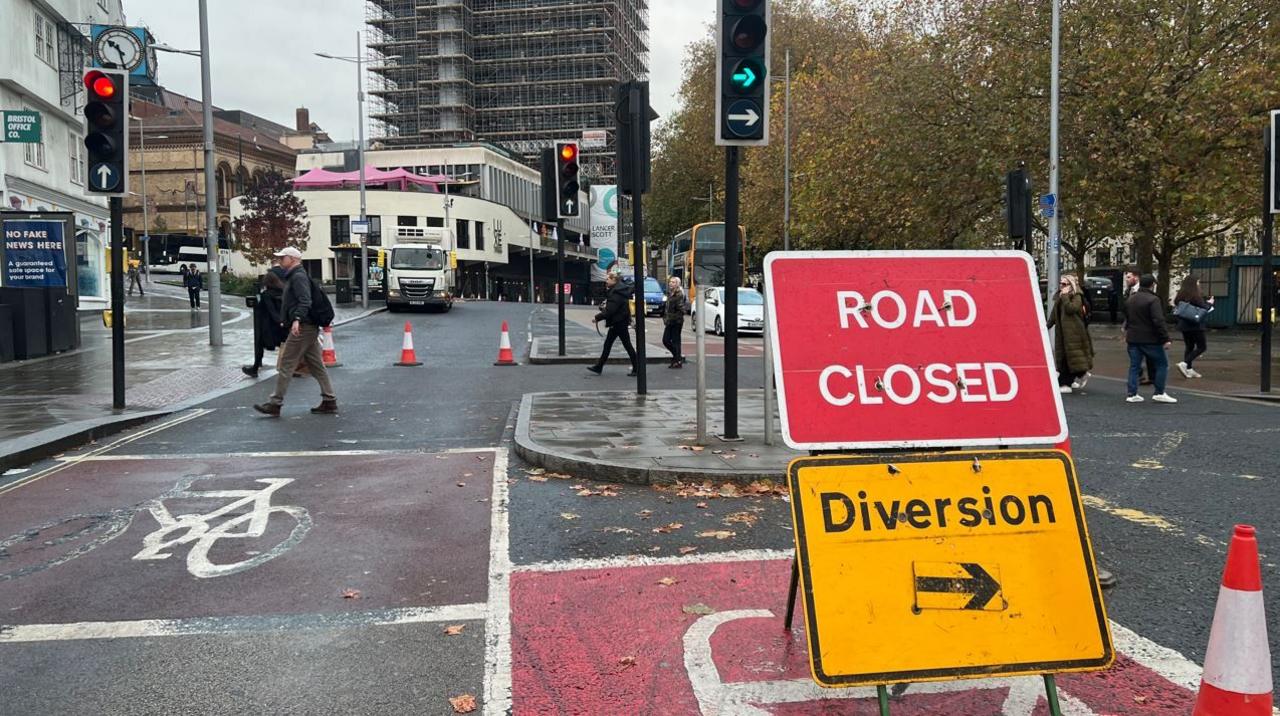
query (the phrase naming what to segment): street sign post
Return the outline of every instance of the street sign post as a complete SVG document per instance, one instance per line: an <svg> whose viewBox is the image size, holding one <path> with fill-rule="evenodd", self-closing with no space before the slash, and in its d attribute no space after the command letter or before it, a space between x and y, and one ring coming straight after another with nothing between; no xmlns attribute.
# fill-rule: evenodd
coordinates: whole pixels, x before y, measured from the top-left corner
<svg viewBox="0 0 1280 716"><path fill-rule="evenodd" d="M787 445L800 450L831 450L1048 444L1061 442L1068 434L1030 255L1014 251L890 251L886 252L774 252L765 257L765 282L782 432Z"/></svg>
<svg viewBox="0 0 1280 716"><path fill-rule="evenodd" d="M0 135L0 143L40 143L42 139L42 115L38 112L27 110L7 110L0 112L0 123L2 123L3 131Z"/></svg>
<svg viewBox="0 0 1280 716"><path fill-rule="evenodd" d="M807 457L791 462L789 480L813 679L823 686L849 686L1106 669L1115 657L1072 461L1063 451L1018 451Z"/></svg>

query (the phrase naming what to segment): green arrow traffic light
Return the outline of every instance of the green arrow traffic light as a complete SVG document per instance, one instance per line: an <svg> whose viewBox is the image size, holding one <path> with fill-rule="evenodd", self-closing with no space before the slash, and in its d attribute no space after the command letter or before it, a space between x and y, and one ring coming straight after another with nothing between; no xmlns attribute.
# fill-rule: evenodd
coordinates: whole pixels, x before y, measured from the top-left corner
<svg viewBox="0 0 1280 716"><path fill-rule="evenodd" d="M757 60L753 58L747 58L738 62L732 69L728 76L731 91L737 94L747 94L756 91L763 82L766 76L766 71L763 65Z"/></svg>
<svg viewBox="0 0 1280 716"><path fill-rule="evenodd" d="M755 83L757 78L753 70L748 66L741 71L733 75L732 79L744 89L750 89Z"/></svg>

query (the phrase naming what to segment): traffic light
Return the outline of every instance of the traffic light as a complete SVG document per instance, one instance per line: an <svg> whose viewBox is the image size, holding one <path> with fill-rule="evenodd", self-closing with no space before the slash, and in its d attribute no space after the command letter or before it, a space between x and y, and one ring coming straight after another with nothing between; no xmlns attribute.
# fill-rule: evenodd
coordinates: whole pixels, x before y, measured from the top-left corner
<svg viewBox="0 0 1280 716"><path fill-rule="evenodd" d="M717 56L716 129L716 144L723 146L767 146L769 137L770 82L768 75L770 64L770 44L769 40L770 0L719 0L721 7L718 20L719 52Z"/></svg>
<svg viewBox="0 0 1280 716"><path fill-rule="evenodd" d="M555 142L555 175L557 218L571 218L580 216L580 209L578 200L579 190L579 143L571 141Z"/></svg>
<svg viewBox="0 0 1280 716"><path fill-rule="evenodd" d="M659 117L649 104L649 81L631 81L619 83L615 108L617 147L617 177L619 192L628 195L649 193L651 184L651 122ZM631 105L633 90L638 98L638 112ZM638 190L635 186L637 161L640 174ZM638 136L633 135L632 122L638 122Z"/></svg>
<svg viewBox="0 0 1280 716"><path fill-rule="evenodd" d="M87 93L87 100L83 111L86 133L84 140L88 170L86 186L90 194L122 196L128 193L128 76L126 70L90 69L85 71L83 80Z"/></svg>
<svg viewBox="0 0 1280 716"><path fill-rule="evenodd" d="M1028 242L1031 236L1031 229L1032 221L1031 190L1030 179L1024 167L1008 173L1006 177L1006 217L1009 237L1024 242Z"/></svg>

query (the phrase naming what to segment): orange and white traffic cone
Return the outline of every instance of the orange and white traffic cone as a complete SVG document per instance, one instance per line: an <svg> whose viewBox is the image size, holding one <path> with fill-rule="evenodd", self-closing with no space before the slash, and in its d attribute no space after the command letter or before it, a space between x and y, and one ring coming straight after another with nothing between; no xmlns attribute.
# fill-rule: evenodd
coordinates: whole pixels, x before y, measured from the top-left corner
<svg viewBox="0 0 1280 716"><path fill-rule="evenodd" d="M518 365L514 358L510 341L507 322L504 319L501 329L499 353L495 366L514 366Z"/></svg>
<svg viewBox="0 0 1280 716"><path fill-rule="evenodd" d="M419 366L423 364L417 360L412 337L412 330L410 322L406 321L404 329L401 358L395 365L400 366Z"/></svg>
<svg viewBox="0 0 1280 716"><path fill-rule="evenodd" d="M322 360L325 367L328 368L340 367L342 364L338 361L333 337L332 326L325 326L321 336L322 356Z"/></svg>
<svg viewBox="0 0 1280 716"><path fill-rule="evenodd" d="M1254 526L1236 525L1228 553L1206 654L1201 686L1192 716L1270 716L1272 712L1272 675L1260 574L1259 555Z"/></svg>

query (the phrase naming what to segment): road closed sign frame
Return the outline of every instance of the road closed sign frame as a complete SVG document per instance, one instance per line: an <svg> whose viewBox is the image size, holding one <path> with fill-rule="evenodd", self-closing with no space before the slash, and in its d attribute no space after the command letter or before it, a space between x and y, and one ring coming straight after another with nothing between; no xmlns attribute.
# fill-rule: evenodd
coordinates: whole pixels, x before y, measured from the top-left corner
<svg viewBox="0 0 1280 716"><path fill-rule="evenodd" d="M1061 450L1023 450L817 456L794 459L788 468L803 610L813 679L821 686L837 687L1105 670L1115 659L1114 649L1072 460Z"/></svg>
<svg viewBox="0 0 1280 716"><path fill-rule="evenodd" d="M1067 427L1033 261L1024 251L986 251L810 251L772 252L764 258L765 283L782 437L792 449L813 451L1049 445L1067 438ZM830 349L831 365L858 359L864 345L873 351L886 344L877 339L842 352L838 341L816 329L816 321L827 320L829 330L840 330L842 320L854 328L873 317L867 310L833 311L837 295L862 294L869 300L885 286L912 288L914 267L892 276L875 273L881 262L921 268L926 277L918 294L938 311L953 310L945 318L962 317L961 309L987 314L991 307L967 296L1000 289L998 315L1017 316L1017 321L1006 320L995 334L976 336L986 342L981 351L964 352L972 362L956 364L970 367L970 383L1008 384L1013 370L1023 376L1024 393L1002 410L991 402L985 412L975 412L962 386L958 411L926 401L927 394L896 418L876 419L868 413L859 420L832 412L808 423L822 425L825 436L816 438L804 427L811 405L799 404L794 393L810 389L799 381L813 381L820 368L812 365L796 370L788 345L807 351ZM884 391L881 366L869 367L865 374L840 366L836 379L877 391ZM806 262L803 288L779 280L778 268L792 262ZM914 429L926 413L955 428L924 435ZM809 292L826 291L830 294L798 311L794 304L796 287ZM890 367L904 369L889 378L916 380L916 396L922 379L910 375L926 365L922 362ZM1019 338L1022 351L1012 367L997 361L1013 342ZM998 268L988 281L981 271L966 273L960 271L984 266ZM938 382L963 383L939 371ZM901 345L911 348L923 344L905 339ZM902 298L909 310L914 309L913 298ZM856 263L859 267L857 275L845 270ZM883 392L868 400L885 401ZM992 363L978 363L985 355ZM940 331L932 336L956 334Z"/></svg>

